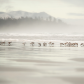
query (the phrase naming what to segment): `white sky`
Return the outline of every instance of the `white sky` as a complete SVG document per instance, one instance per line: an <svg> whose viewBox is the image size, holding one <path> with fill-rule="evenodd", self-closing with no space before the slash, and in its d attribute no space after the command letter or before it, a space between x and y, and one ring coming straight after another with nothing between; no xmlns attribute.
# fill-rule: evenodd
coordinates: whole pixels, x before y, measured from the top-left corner
<svg viewBox="0 0 84 84"><path fill-rule="evenodd" d="M45 12L51 15L52 16L57 17L55 18L70 19L84 19L84 0L0 0L0 11L7 12L12 11L16 11L20 10L30 12Z"/></svg>

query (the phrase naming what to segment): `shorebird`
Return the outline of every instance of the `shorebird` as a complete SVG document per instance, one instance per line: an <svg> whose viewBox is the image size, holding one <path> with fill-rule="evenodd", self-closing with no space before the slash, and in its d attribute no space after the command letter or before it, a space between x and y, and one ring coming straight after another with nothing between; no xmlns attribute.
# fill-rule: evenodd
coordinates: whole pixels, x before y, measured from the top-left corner
<svg viewBox="0 0 84 84"><path fill-rule="evenodd" d="M31 42L30 45L33 46L34 46L34 42Z"/></svg>
<svg viewBox="0 0 84 84"><path fill-rule="evenodd" d="M64 47L65 45L65 43L60 43L60 47Z"/></svg>
<svg viewBox="0 0 84 84"><path fill-rule="evenodd" d="M50 47L52 42L47 43L49 44Z"/></svg>
<svg viewBox="0 0 84 84"><path fill-rule="evenodd" d="M44 41L43 46L47 46L47 42L46 44Z"/></svg>
<svg viewBox="0 0 84 84"><path fill-rule="evenodd" d="M38 43L39 47L41 46L41 43Z"/></svg>
<svg viewBox="0 0 84 84"><path fill-rule="evenodd" d="M53 47L54 45L54 43L50 42L48 43L50 47Z"/></svg>
<svg viewBox="0 0 84 84"><path fill-rule="evenodd" d="M2 44L0 45L5 45L5 41L4 41L0 43Z"/></svg>
<svg viewBox="0 0 84 84"><path fill-rule="evenodd" d="M83 47L84 47L84 43L81 43L80 46Z"/></svg>
<svg viewBox="0 0 84 84"><path fill-rule="evenodd" d="M10 40L8 43L9 47L12 42Z"/></svg>
<svg viewBox="0 0 84 84"><path fill-rule="evenodd" d="M54 43L51 43L52 47L54 47Z"/></svg>

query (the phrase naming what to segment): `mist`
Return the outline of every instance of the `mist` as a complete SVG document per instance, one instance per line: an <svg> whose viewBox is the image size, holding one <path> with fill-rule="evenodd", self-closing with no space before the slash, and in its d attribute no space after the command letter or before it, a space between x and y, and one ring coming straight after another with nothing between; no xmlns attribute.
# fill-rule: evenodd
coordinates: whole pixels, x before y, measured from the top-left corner
<svg viewBox="0 0 84 84"><path fill-rule="evenodd" d="M34 18L26 18L16 19L12 19L8 18L10 19L2 19L0 20L1 24L0 25L0 32L3 33L54 33L67 32L64 30L67 30L68 25L65 23L64 23L60 20L57 21L55 18L52 22L51 18L49 21L49 19L45 20L37 18L33 19Z"/></svg>
<svg viewBox="0 0 84 84"><path fill-rule="evenodd" d="M72 33L76 34L77 33L84 33L83 29L84 31L84 26L68 25L59 25L55 24L57 25L53 25L47 24L48 25L44 24L38 24L40 23L36 24L28 25L22 24L18 24L18 26L14 25L13 26L9 26L3 27L5 26L1 27L0 28L0 33L33 33L31 34L36 33L66 33L67 34Z"/></svg>
<svg viewBox="0 0 84 84"><path fill-rule="evenodd" d="M61 18L57 18L48 14L45 12L34 13L23 11L13 11L9 12L0 12L0 33L68 33L66 34L72 33L76 34L79 33L83 33L84 27L83 21L84 21L83 19L69 19ZM72 15L71 13L70 15Z"/></svg>

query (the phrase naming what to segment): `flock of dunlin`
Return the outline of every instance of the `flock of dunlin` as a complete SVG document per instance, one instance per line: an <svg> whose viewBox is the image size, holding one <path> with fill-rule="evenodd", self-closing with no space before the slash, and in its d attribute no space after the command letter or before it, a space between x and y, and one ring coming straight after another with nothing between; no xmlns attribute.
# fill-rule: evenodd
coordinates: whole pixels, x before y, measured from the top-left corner
<svg viewBox="0 0 84 84"><path fill-rule="evenodd" d="M54 43L50 42L48 43L50 47L54 47ZM35 42L31 42L30 45L33 46L34 46ZM47 42L46 44L44 41L43 46L47 46ZM40 43L38 43L39 48L41 46L43 45ZM26 43L27 42L23 42L24 47Z"/></svg>
<svg viewBox="0 0 84 84"><path fill-rule="evenodd" d="M75 43L68 42L64 43L60 43L60 47L78 47L78 43ZM54 43L53 42L49 42L49 43L44 42L43 45L44 46L50 45L48 46L53 47L54 47ZM4 41L2 42L0 42L0 45L5 45L6 42ZM30 46L34 46L35 44L35 42L31 42L30 45ZM12 42L10 40L8 43L8 46L10 46ZM42 47L42 43L38 43L39 48L41 45ZM80 46L83 47L84 45L84 43L81 43ZM21 43L25 46L26 44L26 42Z"/></svg>

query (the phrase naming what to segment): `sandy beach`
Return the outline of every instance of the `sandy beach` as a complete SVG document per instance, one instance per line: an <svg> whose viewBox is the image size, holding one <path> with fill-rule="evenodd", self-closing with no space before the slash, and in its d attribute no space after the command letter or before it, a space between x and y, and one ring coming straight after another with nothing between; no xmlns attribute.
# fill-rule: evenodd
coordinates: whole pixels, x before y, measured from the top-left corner
<svg viewBox="0 0 84 84"><path fill-rule="evenodd" d="M73 84L84 84L84 77L62 77L64 78L60 78L68 82L71 82Z"/></svg>
<svg viewBox="0 0 84 84"><path fill-rule="evenodd" d="M84 84L84 55L83 57L84 52L84 48L78 47L55 47L41 47L33 46L35 47L27 46L27 45L24 47L17 44L18 46L13 45L9 46L0 46L0 84Z"/></svg>

